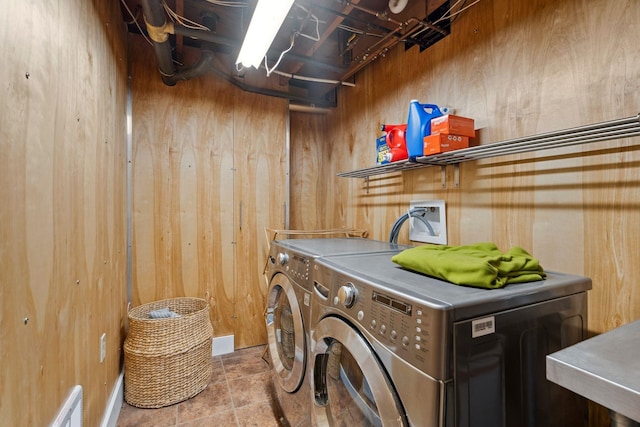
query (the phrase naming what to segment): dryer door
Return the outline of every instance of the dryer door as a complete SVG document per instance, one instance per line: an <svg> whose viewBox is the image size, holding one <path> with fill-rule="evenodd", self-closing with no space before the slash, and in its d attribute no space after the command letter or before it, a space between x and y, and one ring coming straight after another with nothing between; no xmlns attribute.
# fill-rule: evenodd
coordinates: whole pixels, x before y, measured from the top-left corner
<svg viewBox="0 0 640 427"><path fill-rule="evenodd" d="M275 376L280 386L286 391L292 393L298 390L303 380L306 361L305 342L302 314L293 286L289 278L281 273L277 273L270 281L267 298L267 308L265 313L269 350L273 368L276 374Z"/></svg>
<svg viewBox="0 0 640 427"><path fill-rule="evenodd" d="M348 425L385 427L392 426L408 426L407 420L394 387L372 348L356 329L342 319L335 317L326 317L319 321L312 333L314 346L313 373L315 408L315 418L319 426Z"/></svg>

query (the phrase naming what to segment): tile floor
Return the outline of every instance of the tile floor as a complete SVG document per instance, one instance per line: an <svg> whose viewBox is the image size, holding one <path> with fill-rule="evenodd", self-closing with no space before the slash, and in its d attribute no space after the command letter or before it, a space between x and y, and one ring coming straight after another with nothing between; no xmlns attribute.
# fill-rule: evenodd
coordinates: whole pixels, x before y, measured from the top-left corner
<svg viewBox="0 0 640 427"><path fill-rule="evenodd" d="M185 427L218 426L233 427L288 427L287 423L283 420L281 411L275 397L269 365L264 354L264 345L240 350L230 354L213 357L213 373L208 387L196 396L184 402L158 409L140 409L124 403L118 419L117 427L171 427L176 426Z"/></svg>

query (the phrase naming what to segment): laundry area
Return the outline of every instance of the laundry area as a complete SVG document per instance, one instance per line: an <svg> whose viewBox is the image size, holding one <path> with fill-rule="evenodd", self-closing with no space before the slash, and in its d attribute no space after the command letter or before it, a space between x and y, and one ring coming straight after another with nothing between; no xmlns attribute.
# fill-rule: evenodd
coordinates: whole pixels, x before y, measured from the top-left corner
<svg viewBox="0 0 640 427"><path fill-rule="evenodd" d="M572 0L285 0L62 0L39 2L9 0L0 19L2 102L0 137L0 425L99 427L217 425L242 426L635 427L640 424L639 332L640 308L640 179L640 3ZM251 30L255 17L272 15L276 29ZM263 49L252 57L244 45Z"/></svg>

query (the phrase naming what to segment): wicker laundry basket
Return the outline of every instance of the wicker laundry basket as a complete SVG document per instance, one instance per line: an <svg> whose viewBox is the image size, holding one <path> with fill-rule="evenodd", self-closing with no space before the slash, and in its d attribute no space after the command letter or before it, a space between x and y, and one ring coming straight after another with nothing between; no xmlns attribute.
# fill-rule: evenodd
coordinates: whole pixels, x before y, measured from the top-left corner
<svg viewBox="0 0 640 427"><path fill-rule="evenodd" d="M212 372L212 340L213 330L209 316L209 306L206 300L195 298L175 298L144 304L131 309L128 314L130 326L124 345L125 382L124 397L128 404L141 408L157 408L177 403L193 397L206 388ZM149 312L166 308L176 313L180 317L153 319L149 318Z"/></svg>

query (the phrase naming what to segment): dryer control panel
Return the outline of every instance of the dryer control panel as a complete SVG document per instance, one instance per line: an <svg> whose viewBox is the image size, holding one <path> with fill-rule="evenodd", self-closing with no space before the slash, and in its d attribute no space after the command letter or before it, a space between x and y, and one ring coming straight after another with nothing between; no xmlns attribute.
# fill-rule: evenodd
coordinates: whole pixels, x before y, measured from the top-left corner
<svg viewBox="0 0 640 427"><path fill-rule="evenodd" d="M284 265L286 272L293 278L303 282L307 282L310 277L310 267L311 261L309 257L296 254L291 254L281 253L281 255L285 255L287 260Z"/></svg>
<svg viewBox="0 0 640 427"><path fill-rule="evenodd" d="M277 272L284 272L290 279L295 281L299 285L310 291L311 287L311 273L312 257L298 253L294 251L288 251L273 245L269 258L269 268L271 271L271 275Z"/></svg>

